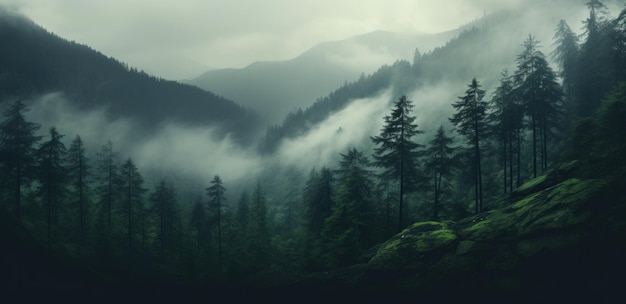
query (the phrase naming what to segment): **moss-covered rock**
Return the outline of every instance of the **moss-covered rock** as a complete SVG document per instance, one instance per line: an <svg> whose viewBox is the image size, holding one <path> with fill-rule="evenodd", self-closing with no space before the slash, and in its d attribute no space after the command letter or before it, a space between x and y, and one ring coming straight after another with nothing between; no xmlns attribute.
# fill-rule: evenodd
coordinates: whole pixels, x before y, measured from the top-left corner
<svg viewBox="0 0 626 304"><path fill-rule="evenodd" d="M366 266L366 271L362 284L400 291L416 290L421 291L474 288L490 290L516 289L531 284L533 274L524 273L535 266L530 261L538 260L543 261L543 257L550 254L566 253L570 250L579 249L585 240L589 240L591 236L589 226L593 222L594 208L606 185L605 181L594 179L584 180L571 178L546 188L527 187L538 190L509 203L509 205L472 216L457 222L422 222L413 224L384 243ZM546 181L544 176L536 184Z"/></svg>
<svg viewBox="0 0 626 304"><path fill-rule="evenodd" d="M457 240L457 236L451 227L451 223L447 222L430 222L417 222L391 238L380 247L376 254L370 261L368 266L372 268L401 269L420 267L436 258L443 252L455 248Z"/></svg>
<svg viewBox="0 0 626 304"><path fill-rule="evenodd" d="M547 189L529 195L517 201L506 207L489 211L469 218L459 222L459 227L458 231L462 239L477 241L499 241L514 240L531 234L544 233L549 230L569 227L583 222L590 217L590 212L582 209L583 205L595 197L605 184L602 180L581 180L573 178Z"/></svg>

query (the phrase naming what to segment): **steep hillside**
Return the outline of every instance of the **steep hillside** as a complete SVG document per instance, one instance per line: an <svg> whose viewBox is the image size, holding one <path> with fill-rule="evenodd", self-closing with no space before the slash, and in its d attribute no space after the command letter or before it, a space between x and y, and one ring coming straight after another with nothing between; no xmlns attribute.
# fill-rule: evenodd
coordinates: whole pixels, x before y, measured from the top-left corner
<svg viewBox="0 0 626 304"><path fill-rule="evenodd" d="M426 133L425 138L441 124L447 125L447 119L453 111L451 104L464 92L468 84L475 76L487 93L486 99L490 99L504 69L514 71L516 56L522 51L522 43L531 35L540 41L539 49L549 58L553 48L553 40L554 30L560 19L566 19L572 24L579 22L580 15L584 16L585 5L564 6L562 10L543 10L538 7L528 7L521 10L498 11L460 28L449 41L421 55L416 62L400 59L382 66L370 74L349 80L342 86L308 106L297 109L288 114L282 122L269 128L261 145L262 152L273 151L286 139L293 140L315 128L335 113L345 108L356 100L365 98L377 99L380 92L386 89L391 91L391 99L382 102L390 102L397 99L400 95L405 95L415 103L416 122ZM360 117L363 125L369 125L373 117ZM382 120L382 116L373 119ZM364 92L365 87L369 93Z"/></svg>
<svg viewBox="0 0 626 304"><path fill-rule="evenodd" d="M305 134L333 114L345 108L355 100L366 98L374 99L384 90L391 89L391 99L381 102L391 102L404 93L415 102L419 125L425 126L422 118L427 116L430 121L438 122L447 119L444 115L452 109L451 104L465 88L465 84L473 77L490 78L495 81L500 70L513 62L517 45L509 41L504 41L495 36L503 20L509 18L510 14L502 13L483 19L478 23L464 29L456 36L443 45L423 54L413 63L406 60L398 60L390 64L385 64L372 73L346 83L307 107L293 111L286 116L282 123L269 128L261 145L261 152L272 152L286 139L292 139ZM364 125L369 125L373 117L360 117ZM437 115L426 115L421 109L427 109ZM491 46L492 52L487 54L480 51ZM460 63L457 58L471 58ZM506 47L494 47L502 42ZM375 119L382 121L382 116Z"/></svg>
<svg viewBox="0 0 626 304"><path fill-rule="evenodd" d="M111 119L126 118L139 122L148 129L166 122L175 121L185 124L220 126L223 132L231 132L243 139L256 128L257 118L254 113L230 100L193 86L154 77L130 67L91 48L72 41L68 41L47 31L26 18L4 9L0 9L0 39L3 45L0 49L0 103L20 98L25 99L35 98L43 94L62 92L73 104L81 109L107 108Z"/></svg>
<svg viewBox="0 0 626 304"><path fill-rule="evenodd" d="M264 62L256 62L242 69L224 69L208 71L199 77L186 82L235 100L245 106L256 110L271 124L279 123L289 111L309 105L320 97L324 96L344 83L358 78L362 73L368 74L385 64L390 64L399 59L411 60L416 48L425 52L442 45L455 35L457 31L444 32L438 34L398 33L383 31L376 31L342 40L320 43L299 56L288 61Z"/></svg>

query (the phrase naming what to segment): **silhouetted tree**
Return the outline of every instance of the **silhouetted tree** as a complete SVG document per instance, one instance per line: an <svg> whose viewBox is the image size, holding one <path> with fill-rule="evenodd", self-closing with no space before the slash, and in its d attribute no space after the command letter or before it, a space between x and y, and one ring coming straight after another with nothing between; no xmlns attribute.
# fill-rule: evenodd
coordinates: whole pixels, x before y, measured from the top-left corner
<svg viewBox="0 0 626 304"><path fill-rule="evenodd" d="M324 247L328 248L326 254L331 256L331 265L349 265L355 262L363 250L374 243L373 210L372 191L374 183L371 179L371 173L368 168L369 160L355 148L351 148L346 154L341 153L340 167L337 171L337 199L332 208L332 213L325 221L322 235L325 239Z"/></svg>
<svg viewBox="0 0 626 304"><path fill-rule="evenodd" d="M237 270L244 270L250 268L252 259L250 249L251 218L250 199L248 192L243 190L238 201L235 216L236 229L234 237L235 248L232 254L237 258L233 259L238 263Z"/></svg>
<svg viewBox="0 0 626 304"><path fill-rule="evenodd" d="M270 239L268 223L268 218L267 201L260 182L258 182L252 195L251 206L251 250L256 261L255 266L257 267L264 268L269 261Z"/></svg>
<svg viewBox="0 0 626 304"><path fill-rule="evenodd" d="M626 6L620 13L617 18L613 22L613 27L614 29L612 37L612 43L614 47L615 56L615 68L617 71L616 79L617 77L617 82L621 82L626 81Z"/></svg>
<svg viewBox="0 0 626 304"><path fill-rule="evenodd" d="M49 131L49 139L41 144L36 152L38 163L39 186L37 192L46 208L47 226L47 241L49 245L52 240L51 234L53 230L52 223L56 227L58 223L58 211L64 195L66 191L67 171L64 165L67 152L65 146L61 140L63 136L57 132L55 127L51 127Z"/></svg>
<svg viewBox="0 0 626 304"><path fill-rule="evenodd" d="M223 183L219 175L216 175L210 183L211 184L206 190L209 198L209 202L210 210L214 210L217 219L218 239L218 266L221 273L223 265L222 262L222 225L221 221L222 211L222 205L225 199L224 196L225 188L223 187Z"/></svg>
<svg viewBox="0 0 626 304"><path fill-rule="evenodd" d="M439 216L441 208L441 199L443 192L450 191L451 187L449 180L454 171L458 169L460 165L456 156L456 148L451 146L453 142L453 138L446 135L444 128L440 125L434 137L429 143L425 151L427 159L425 163L425 172L430 175L432 181L434 197L433 206L433 220L439 220Z"/></svg>
<svg viewBox="0 0 626 304"><path fill-rule="evenodd" d="M77 134L72 142L68 151L68 163L67 167L69 176L71 180L72 188L74 192L75 200L78 210L79 236L79 241L81 245L85 245L86 237L86 217L88 212L87 208L88 186L87 179L89 175L89 171L88 158L86 157L84 145L80 136Z"/></svg>
<svg viewBox="0 0 626 304"><path fill-rule="evenodd" d="M585 38L581 45L577 79L576 84L577 95L576 99L577 105L576 109L579 117L586 117L595 111L600 104L603 95L612 85L611 49L609 36L610 26L607 17L608 12L606 6L601 2L597 0L590 0L586 4L589 10L589 16L584 22L584 30Z"/></svg>
<svg viewBox="0 0 626 304"><path fill-rule="evenodd" d="M124 191L125 195L124 203L122 207L123 212L126 214L127 226L127 233L126 233L128 244L128 251L129 257L132 257L132 241L134 237L133 222L133 217L138 217L142 222L144 209L143 202L143 195L145 191L143 187L143 178L131 158L128 158L121 167L120 169L122 181L121 189Z"/></svg>
<svg viewBox="0 0 626 304"><path fill-rule="evenodd" d="M321 247L321 233L323 229L325 220L331 215L333 206L335 202L333 185L335 180L333 171L324 166L318 172L314 169L311 170L305 184L302 194L302 198L304 211L303 214L303 222L305 230L305 248L303 248L306 264L309 269L314 269L320 266L320 258L323 250Z"/></svg>
<svg viewBox="0 0 626 304"><path fill-rule="evenodd" d="M560 105L562 93L561 89L556 79L556 75L547 62L542 52L538 50L538 42L531 34L523 43L524 50L517 56L517 68L514 74L514 78L516 89L516 93L524 107L525 112L530 120L530 126L532 134L532 144L533 176L536 177L538 172L537 160L537 156L541 155L541 162L540 167L542 171L547 169L548 160L547 159L547 138L551 127L558 126L558 121L562 112ZM539 148L536 147L539 140Z"/></svg>
<svg viewBox="0 0 626 304"><path fill-rule="evenodd" d="M206 240L207 232L207 215L205 210L205 206L201 198L198 198L193 205L190 218L189 225L195 233L196 249L196 254L200 257L203 241Z"/></svg>
<svg viewBox="0 0 626 304"><path fill-rule="evenodd" d="M383 168L383 178L390 178L398 180L400 189L399 197L398 216L398 232L404 228L404 194L409 191L417 189L421 183L417 163L418 151L415 151L422 146L414 141L413 137L419 134L423 133L415 122L416 117L411 115L413 106L412 101L405 96L401 96L394 104L391 114L384 117L385 124L381 130L381 134L370 138L374 144L379 146L374 149L374 166Z"/></svg>
<svg viewBox="0 0 626 304"><path fill-rule="evenodd" d="M520 182L520 168L519 157L521 153L520 139L523 128L524 111L516 92L513 77L509 74L507 69L504 69L501 74L499 86L495 89L493 97L489 106L491 111L488 117L491 127L491 134L499 144L502 152L501 156L503 167L503 175L504 193L506 193L508 188L512 191L513 187L514 173L515 167L517 167L517 186ZM518 162L516 166L514 160L516 154Z"/></svg>
<svg viewBox="0 0 626 304"><path fill-rule="evenodd" d="M161 180L150 197L150 202L152 203L151 212L157 219L157 237L159 241L159 247L160 257L164 258L166 249L173 247L173 242L175 230L178 223L179 211L177 207L175 191L173 185L167 183L166 180Z"/></svg>
<svg viewBox="0 0 626 304"><path fill-rule="evenodd" d="M34 173L33 168L35 165L35 146L42 137L35 134L41 126L36 123L25 121L24 113L29 110L20 98L7 108L4 113L5 120L0 125L0 182L4 190L6 188L7 202L13 202L15 215L19 221L21 221L22 187L31 181Z"/></svg>
<svg viewBox="0 0 626 304"><path fill-rule="evenodd" d="M112 221L112 213L113 205L120 192L121 180L122 178L118 171L119 163L118 154L113 149L113 143L109 141L101 147L101 151L97 154L98 158L96 166L97 183L98 183L96 190L98 195L100 211L103 213L106 220L106 236L111 237Z"/></svg>
<svg viewBox="0 0 626 304"><path fill-rule="evenodd" d="M323 167L318 174L315 169L311 170L303 192L303 199L305 211L305 223L309 236L309 242L313 242L319 237L325 221L327 217L331 214L332 207L334 203L333 196L333 192L334 174L329 168Z"/></svg>
<svg viewBox="0 0 626 304"><path fill-rule="evenodd" d="M553 38L555 47L551 54L555 61L559 67L559 76L561 77L564 94L567 98L569 104L574 106L576 101L573 100L575 96L574 92L576 75L578 67L578 63L580 54L579 36L574 33L566 22L565 20L560 20L558 24Z"/></svg>
<svg viewBox="0 0 626 304"><path fill-rule="evenodd" d="M460 96L453 106L457 111L449 120L456 126L457 132L466 138L467 142L473 149L473 157L471 166L474 172L475 192L475 212L478 213L482 211L482 182L481 155L480 144L486 131L486 112L487 104L484 100L485 92L477 80L473 78L466 91L464 96Z"/></svg>

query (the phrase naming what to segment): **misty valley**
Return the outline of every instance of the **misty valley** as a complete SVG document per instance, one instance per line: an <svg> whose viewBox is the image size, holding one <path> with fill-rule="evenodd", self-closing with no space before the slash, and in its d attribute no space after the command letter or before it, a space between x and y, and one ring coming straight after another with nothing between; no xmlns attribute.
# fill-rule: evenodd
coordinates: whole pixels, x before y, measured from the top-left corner
<svg viewBox="0 0 626 304"><path fill-rule="evenodd" d="M423 300L480 299L484 301L588 300L602 303L619 294L626 269L626 196L623 190L626 166L626 9L620 2L591 0L579 3L555 1L585 14L576 26L558 11L533 7L496 11L444 34L401 35L380 31L332 43L321 44L291 61L258 63L241 70L210 71L193 80L177 81L156 77L77 42L65 40L8 7L0 7L0 231L2 291L23 298L167 300L188 298L245 300L256 297L287 301L400 299ZM365 45L386 46L392 55L411 47L411 58L394 58L391 62L361 72L337 50L360 49Z"/></svg>

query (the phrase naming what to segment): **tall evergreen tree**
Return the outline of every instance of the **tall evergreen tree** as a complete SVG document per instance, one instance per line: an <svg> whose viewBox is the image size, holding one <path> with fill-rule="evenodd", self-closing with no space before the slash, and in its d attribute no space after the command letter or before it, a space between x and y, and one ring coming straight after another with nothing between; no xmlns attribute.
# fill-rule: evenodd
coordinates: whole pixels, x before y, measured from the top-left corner
<svg viewBox="0 0 626 304"><path fill-rule="evenodd" d="M335 179L334 172L330 169L324 166L317 172L314 168L310 171L309 176L305 184L302 194L303 208L304 208L303 217L305 236L304 247L302 250L306 261L305 263L307 268L312 270L320 267L322 252L323 253L321 235L325 220L331 215L333 207L335 203L335 191L334 187Z"/></svg>
<svg viewBox="0 0 626 304"><path fill-rule="evenodd" d="M127 221L126 226L127 230L126 234L128 245L128 251L129 257L133 257L133 248L132 244L136 230L133 229L135 225L133 219L140 219L140 226L143 221L143 214L144 210L143 199L143 195L146 191L143 187L143 178L131 158L128 158L121 167L120 169L122 180L121 188L124 193L124 203L122 207L122 211L125 215Z"/></svg>
<svg viewBox="0 0 626 304"><path fill-rule="evenodd" d="M6 189L6 202L13 202L13 210L17 219L21 222L22 214L22 187L32 181L34 172L33 169L36 164L35 152L36 148L35 146L42 137L35 134L40 128L39 124L26 121L24 114L29 110L20 98L7 108L4 113L5 120L0 125L0 182L2 189Z"/></svg>
<svg viewBox="0 0 626 304"><path fill-rule="evenodd" d="M235 259L239 264L237 269L241 270L250 269L252 259L250 249L251 218L250 201L250 197L247 190L243 190L238 201L235 215L236 231L234 237L235 246L236 248L234 252Z"/></svg>
<svg viewBox="0 0 626 304"><path fill-rule="evenodd" d="M392 220L395 216L394 208L391 207L395 202L399 201L398 194L398 187L394 186L394 182L391 178L384 176L379 176L378 181L376 187L376 191L377 197L379 197L382 203L382 206L379 206L378 212L381 213L382 223L384 227L383 231L384 231L383 235L389 237L393 235L396 230L396 226L392 227Z"/></svg>
<svg viewBox="0 0 626 304"><path fill-rule="evenodd" d="M236 212L236 216L238 224L242 227L245 232L248 224L249 224L250 218L250 205L248 192L244 190L241 194L240 198L238 202Z"/></svg>
<svg viewBox="0 0 626 304"><path fill-rule="evenodd" d="M218 237L218 265L221 273L223 267L222 260L222 210L223 204L225 200L224 196L225 190L223 183L219 175L215 175L213 179L210 183L211 184L206 190L209 198L209 202L210 210L214 210L216 217L217 221Z"/></svg>
<svg viewBox="0 0 626 304"><path fill-rule="evenodd" d="M573 105L577 102L573 100L575 96L574 92L576 75L577 72L580 53L579 36L574 33L566 22L565 20L560 20L558 24L553 38L555 47L552 53L551 52L552 57L558 65L559 69L559 75L561 78L563 90L569 104Z"/></svg>
<svg viewBox="0 0 626 304"><path fill-rule="evenodd" d="M66 191L67 171L64 165L67 153L66 148L62 141L63 135L59 134L54 126L49 129L49 139L41 144L36 153L38 160L39 186L37 191L42 200L42 203L46 206L47 228L47 241L49 245L52 241L52 236L53 226L58 226L58 213L62 206L60 206Z"/></svg>
<svg viewBox="0 0 626 304"><path fill-rule="evenodd" d="M413 106L412 101L405 96L401 96L394 104L391 114L384 117L385 123L379 136L370 137L374 144L379 146L374 149L374 166L383 168L383 178L391 178L399 181L400 192L399 194L398 217L398 232L404 228L404 195L409 191L418 189L421 183L420 176L417 164L418 150L421 146L412 139L417 135L423 133L415 122L416 116L411 115Z"/></svg>
<svg viewBox="0 0 626 304"><path fill-rule="evenodd" d="M88 162L89 160L86 156L84 145L80 136L76 135L72 142L68 151L68 173L71 180L72 188L74 192L76 206L78 210L79 236L79 243L84 246L86 241L86 218L89 211L87 208L88 186L87 179L89 175L89 167Z"/></svg>
<svg viewBox="0 0 626 304"><path fill-rule="evenodd" d="M483 100L485 92L479 82L474 77L465 92L465 96L460 96L453 106L457 111L449 120L456 126L457 132L466 138L467 142L473 149L473 158L471 166L474 172L475 190L475 212L479 214L482 210L482 180L481 153L480 144L486 132L486 113L487 103Z"/></svg>
<svg viewBox="0 0 626 304"><path fill-rule="evenodd" d="M610 25L607 18L608 12L607 8L601 1L595 0L590 0L586 4L589 10L589 16L584 22L584 40L581 45L578 75L576 83L576 101L577 103L576 112L579 117L586 117L590 115L597 109L600 104L603 94L613 85L611 79L612 75L611 49L609 35Z"/></svg>
<svg viewBox="0 0 626 304"><path fill-rule="evenodd" d="M453 138L447 135L442 125L438 128L434 137L429 143L425 151L427 159L425 165L425 173L430 174L432 182L434 196L433 207L433 220L439 220L440 216L440 211L443 209L441 205L441 198L444 192L449 191L451 187L449 180L454 171L459 168L458 158L456 156L456 148L451 146L453 143Z"/></svg>
<svg viewBox="0 0 626 304"><path fill-rule="evenodd" d="M341 153L340 167L337 171L337 180L338 186L337 201L332 210L332 214L326 219L322 233L325 240L325 245L330 248L327 253L337 260L330 265L349 265L354 263L363 250L369 246L373 245L375 240L373 222L373 208L372 191L374 183L371 179L371 173L368 168L370 164L368 159L355 148L351 148L346 154Z"/></svg>
<svg viewBox="0 0 626 304"><path fill-rule="evenodd" d="M262 268L268 265L270 254L270 241L268 217L267 200L260 182L258 182L252 195L251 206L251 250L256 261L255 266Z"/></svg>
<svg viewBox="0 0 626 304"><path fill-rule="evenodd" d="M541 156L540 169L543 171L547 169L548 160L547 156L548 148L548 135L550 135L550 128L557 126L562 111L560 104L562 93L561 89L557 81L556 73L552 70L542 52L538 50L539 42L531 35L523 42L523 51L517 56L517 68L514 75L517 94L524 106L525 113L529 117L532 136L532 152L533 176L536 177L538 173L537 156ZM537 144L539 141L539 148Z"/></svg>
<svg viewBox="0 0 626 304"><path fill-rule="evenodd" d="M520 181L520 165L521 143L520 139L523 128L524 111L515 90L515 84L512 75L509 75L508 70L504 69L501 74L500 82L499 86L495 89L493 97L490 104L490 112L488 117L492 130L491 134L499 144L502 152L501 156L503 167L503 176L504 194L508 189L513 190L514 172L516 168L517 172L517 184L519 187ZM517 155L517 163L515 160L515 155Z"/></svg>
<svg viewBox="0 0 626 304"><path fill-rule="evenodd" d="M614 45L615 57L616 62L615 67L617 71L617 81L620 82L626 81L626 6L620 13L617 18L613 22L614 31L612 38L612 44Z"/></svg>
<svg viewBox="0 0 626 304"><path fill-rule="evenodd" d="M334 173L328 168L322 167L319 173L313 169L310 173L303 192L303 199L305 211L305 223L309 236L309 243L313 242L319 237L326 219L331 214L334 201L333 185L334 181Z"/></svg>
<svg viewBox="0 0 626 304"><path fill-rule="evenodd" d="M161 180L150 196L151 208L151 212L156 219L157 227L157 237L159 241L159 255L163 260L167 249L173 248L173 244L176 227L178 223L179 211L176 202L176 196L174 187L165 180Z"/></svg>
<svg viewBox="0 0 626 304"><path fill-rule="evenodd" d="M113 144L110 140L102 146L98 156L96 171L98 184L97 189L100 211L103 213L106 224L106 236L110 238L112 231L112 218L113 206L121 190L121 177L118 170L119 166L119 160L118 153L114 151Z"/></svg>
<svg viewBox="0 0 626 304"><path fill-rule="evenodd" d="M207 230L207 216L204 203L201 198L198 198L193 205L190 217L189 225L195 234L196 248L196 255L200 256L201 255L203 240L206 240Z"/></svg>

